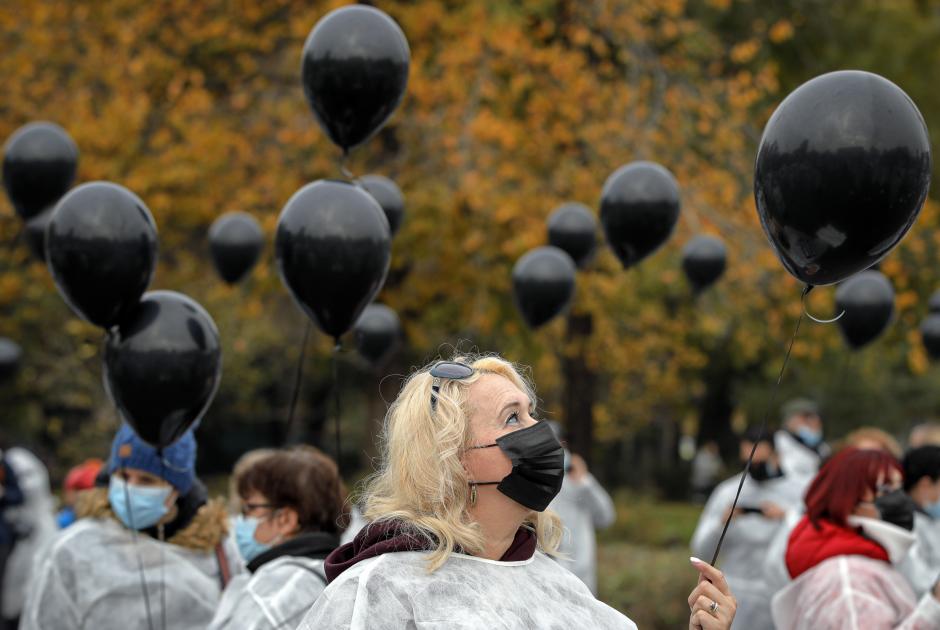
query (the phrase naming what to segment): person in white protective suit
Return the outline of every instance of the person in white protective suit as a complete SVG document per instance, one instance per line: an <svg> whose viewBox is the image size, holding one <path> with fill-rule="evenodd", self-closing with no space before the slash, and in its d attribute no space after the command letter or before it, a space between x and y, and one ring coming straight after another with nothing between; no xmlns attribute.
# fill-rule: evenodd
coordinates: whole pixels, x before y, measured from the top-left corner
<svg viewBox="0 0 940 630"><path fill-rule="evenodd" d="M548 425L532 419L535 397L530 386L513 365L495 356L441 361L416 372L408 379L385 418L381 466L364 491L366 526L352 542L335 550L324 563L329 584L299 626L300 630L340 629L349 630L491 628L527 630L533 628L637 628L627 617L597 600L583 582L548 556L556 551L561 534L558 516L544 511L561 487L563 476L563 448ZM690 629L729 629L736 605L721 574L703 562L692 563L704 578L690 595Z"/></svg>
<svg viewBox="0 0 940 630"><path fill-rule="evenodd" d="M114 439L108 464L109 486L82 492L77 507L79 521L58 534L38 563L27 592L27 599L20 627L24 630L47 630L55 628L94 628L98 630L146 630L163 627L179 630L204 630L217 608L223 587L231 575L242 570L235 546L226 540L227 516L223 501L207 501L205 489L195 476L196 443L191 431L159 453L139 438L127 425L123 425Z"/></svg>
<svg viewBox="0 0 940 630"><path fill-rule="evenodd" d="M57 529L54 512L54 504L47 468L33 453L23 447L13 447L3 452L4 456L16 475L23 497L23 504L5 510L5 517L12 526L18 538L9 558L3 575L2 614L9 627L16 627L15 621L22 613L26 588L30 580L36 555L55 536Z"/></svg>
<svg viewBox="0 0 940 630"><path fill-rule="evenodd" d="M763 576L763 561L769 545L788 518L793 519L802 507L802 495L808 480L794 479L781 471L771 435L764 435L755 427L746 431L740 442L740 456L743 464L757 443L753 461L736 508L731 515L731 509L743 473L739 473L718 485L707 502L691 541L691 548L694 555L708 559L713 555L725 523L730 514L732 519L721 550L722 566L727 580L739 602L733 628L745 630L773 630L770 603L774 592L768 589Z"/></svg>
<svg viewBox="0 0 940 630"><path fill-rule="evenodd" d="M918 596L930 591L940 576L940 446L923 446L909 451L903 460L905 490L914 502L916 507L913 532L916 539L908 555L899 568L911 584Z"/></svg>
<svg viewBox="0 0 940 630"><path fill-rule="evenodd" d="M296 447L271 452L241 468L235 480L241 511L235 525L236 542L249 571L233 579L224 592L219 608L209 626L209 630L273 630L277 628L295 628L327 584L322 562L339 544L340 523L344 521L345 492L335 462L313 447Z"/></svg>
<svg viewBox="0 0 940 630"><path fill-rule="evenodd" d="M790 534L785 561L792 582L773 597L772 608L774 621L778 630L886 630L890 629L923 630L940 627L940 587L936 586L918 600L904 576L894 567L906 557L913 542L913 503L903 491L901 466L890 454L880 451L849 448L842 451L825 463L806 493L806 513Z"/></svg>
<svg viewBox="0 0 940 630"><path fill-rule="evenodd" d="M559 516L564 530L557 560L585 583L593 593L597 595L597 559L595 530L607 528L614 523L616 516L614 505L609 495L590 473L583 458L569 452L566 447L565 452L565 477L560 491L548 508ZM562 439L561 426L555 421L547 421L558 438Z"/></svg>
<svg viewBox="0 0 940 630"><path fill-rule="evenodd" d="M816 474L822 462L831 455L831 448L823 441L823 426L818 405L811 400L800 398L785 403L781 409L782 429L775 433L775 445L782 469L787 475L811 478Z"/></svg>

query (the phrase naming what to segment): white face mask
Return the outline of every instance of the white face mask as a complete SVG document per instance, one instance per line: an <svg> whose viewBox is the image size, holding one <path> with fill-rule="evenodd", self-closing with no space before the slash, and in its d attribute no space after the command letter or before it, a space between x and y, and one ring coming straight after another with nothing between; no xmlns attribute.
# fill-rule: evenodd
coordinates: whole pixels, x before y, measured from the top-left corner
<svg viewBox="0 0 940 630"><path fill-rule="evenodd" d="M912 532L882 520L854 515L850 515L847 519L848 525L861 528L866 536L880 545L886 550L892 564L898 564L906 558L909 550L916 540L915 536Z"/></svg>

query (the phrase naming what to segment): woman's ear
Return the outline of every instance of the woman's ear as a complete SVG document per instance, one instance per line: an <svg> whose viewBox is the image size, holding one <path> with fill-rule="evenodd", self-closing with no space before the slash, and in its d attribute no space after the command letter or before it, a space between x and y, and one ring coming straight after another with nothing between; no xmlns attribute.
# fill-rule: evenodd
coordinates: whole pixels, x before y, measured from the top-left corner
<svg viewBox="0 0 940 630"><path fill-rule="evenodd" d="M299 517L297 511L291 507L282 508L277 514L276 519L278 527L282 534L297 534L300 530Z"/></svg>

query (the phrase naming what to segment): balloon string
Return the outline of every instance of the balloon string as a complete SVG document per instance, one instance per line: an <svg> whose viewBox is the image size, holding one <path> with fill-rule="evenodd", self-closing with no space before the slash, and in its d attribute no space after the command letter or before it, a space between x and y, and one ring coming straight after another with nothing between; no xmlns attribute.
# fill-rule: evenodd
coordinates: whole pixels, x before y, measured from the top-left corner
<svg viewBox="0 0 940 630"><path fill-rule="evenodd" d="M296 368L292 394L288 412L287 423L285 431L285 440L289 440L292 431L296 404L298 400L309 337L311 331L312 323L308 317L306 321L301 348Z"/></svg>
<svg viewBox="0 0 940 630"><path fill-rule="evenodd" d="M815 317L808 312L806 304L806 296L813 290L813 285L806 284L801 296L801 303L804 315L813 321L820 324L826 324L833 323L841 319L845 315L846 311L843 309L835 318L827 319L822 319Z"/></svg>
<svg viewBox="0 0 940 630"><path fill-rule="evenodd" d="M158 538L160 543L160 573L161 595L161 626L162 630L166 630L166 589L164 568L165 566L164 527L162 523L158 525ZM160 461L160 478L165 480L165 460L163 455L162 448L157 449L157 455Z"/></svg>
<svg viewBox="0 0 940 630"><path fill-rule="evenodd" d="M338 339L333 351L332 362L332 387L334 399L335 427L335 447L336 461L338 476L342 479L341 456L341 428L340 424L341 408L338 373L338 362L341 346Z"/></svg>
<svg viewBox="0 0 940 630"><path fill-rule="evenodd" d="M343 149L342 158L340 164L340 171L343 176L352 181L355 181L355 176L352 172L348 167L349 153L347 149Z"/></svg>
<svg viewBox="0 0 940 630"><path fill-rule="evenodd" d="M748 475L757 447L764 435L768 419L775 403L776 397L796 339L803 319L803 314L801 313L790 341L767 407L760 426L759 434L752 447L739 482L736 494L712 558L711 563L714 567L717 560L726 534L728 530L745 481ZM804 297L808 291L804 291Z"/></svg>
<svg viewBox="0 0 940 630"><path fill-rule="evenodd" d="M138 534L134 524L132 505L130 499L125 467L122 462L120 470L124 488L124 499L127 510L132 539L132 545L135 551L141 588L144 596L144 600L149 630L154 630L151 610L144 572L143 561L138 544Z"/></svg>

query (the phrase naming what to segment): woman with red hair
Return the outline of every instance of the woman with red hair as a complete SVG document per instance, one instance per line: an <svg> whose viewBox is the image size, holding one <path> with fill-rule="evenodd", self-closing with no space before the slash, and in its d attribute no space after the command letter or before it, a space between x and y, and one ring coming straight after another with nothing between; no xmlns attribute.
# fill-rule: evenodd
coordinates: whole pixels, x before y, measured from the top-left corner
<svg viewBox="0 0 940 630"><path fill-rule="evenodd" d="M785 560L788 572L794 581L773 599L773 616L776 627L783 630L886 630L893 627L914 630L940 627L940 589L936 586L918 602L911 587L893 565L902 561L913 542L913 504L902 489L903 475L898 461L887 452L849 448L839 453L824 465L808 489L806 496L806 514L790 534Z"/></svg>

